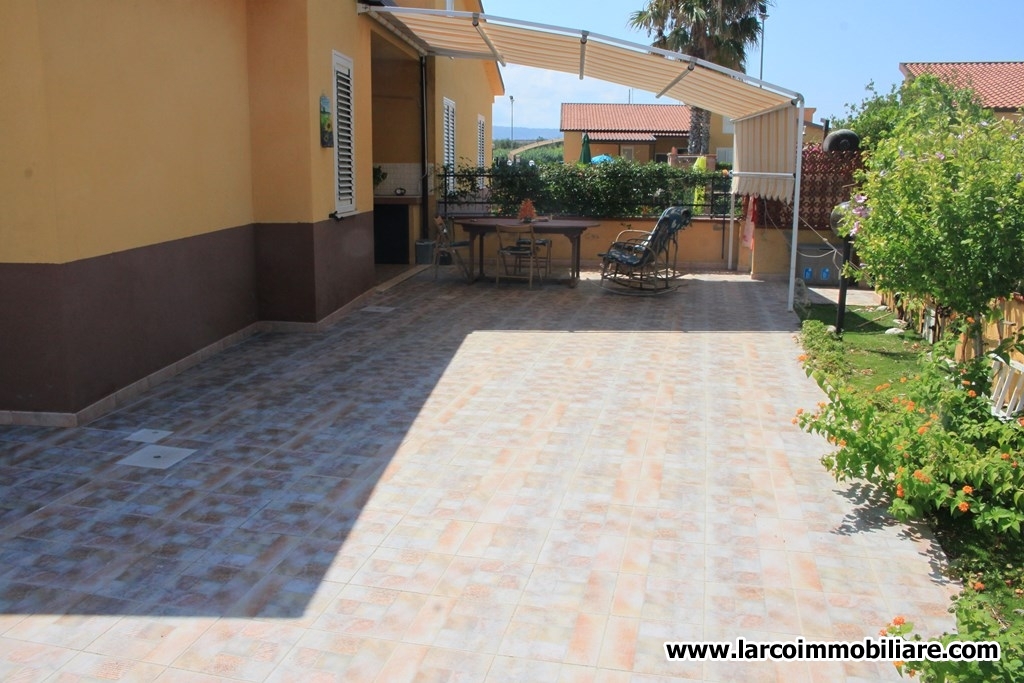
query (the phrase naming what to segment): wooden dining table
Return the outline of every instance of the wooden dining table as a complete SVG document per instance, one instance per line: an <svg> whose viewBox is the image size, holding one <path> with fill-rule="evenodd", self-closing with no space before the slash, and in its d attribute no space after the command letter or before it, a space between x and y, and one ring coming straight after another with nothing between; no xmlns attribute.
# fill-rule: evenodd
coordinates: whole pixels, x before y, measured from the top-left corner
<svg viewBox="0 0 1024 683"><path fill-rule="evenodd" d="M534 233L538 235L562 235L570 241L571 249L569 287L576 287L580 278L580 251L582 235L588 228L600 226L598 221L562 219L538 219L533 222ZM470 238L469 266L470 270L470 280L475 280L483 276L484 239L487 234L494 233L499 225L504 226L518 225L522 222L516 218L481 217L473 218L455 219L455 222L462 226Z"/></svg>

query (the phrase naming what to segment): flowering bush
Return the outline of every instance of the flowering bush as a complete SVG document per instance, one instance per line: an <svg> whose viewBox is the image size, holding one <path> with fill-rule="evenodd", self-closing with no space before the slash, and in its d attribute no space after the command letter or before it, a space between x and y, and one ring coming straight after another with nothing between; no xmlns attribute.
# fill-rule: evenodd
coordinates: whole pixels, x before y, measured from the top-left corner
<svg viewBox="0 0 1024 683"><path fill-rule="evenodd" d="M890 512L900 520L933 512L968 519L976 529L1000 533L1010 531L1020 532L1024 517L1024 427L1016 422L1003 423L990 415L989 400L991 361L984 357L956 363L950 359L951 340L940 344L918 374L878 385L871 395L823 383L830 402L819 404L817 412L800 412L796 420L805 430L823 435L837 448L821 461L839 479L864 479L891 493ZM810 375L817 366L813 354L804 363Z"/></svg>
<svg viewBox="0 0 1024 683"><path fill-rule="evenodd" d="M955 97L964 97L923 81L913 102L900 110L891 135L879 141L861 174L854 214L847 218L846 231L857 236L857 251L868 275L879 289L899 293L910 301L938 303L962 314L979 316L989 311L994 301L1020 290L1024 252L1024 123L1012 120L996 120Z"/></svg>

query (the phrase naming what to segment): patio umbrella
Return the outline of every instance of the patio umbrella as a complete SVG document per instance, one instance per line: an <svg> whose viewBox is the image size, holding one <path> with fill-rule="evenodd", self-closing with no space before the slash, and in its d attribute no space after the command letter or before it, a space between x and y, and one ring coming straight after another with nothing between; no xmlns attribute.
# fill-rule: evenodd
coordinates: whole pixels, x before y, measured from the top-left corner
<svg viewBox="0 0 1024 683"><path fill-rule="evenodd" d="M582 137L582 144L580 158L580 163L590 164L592 159L591 154L591 148L589 135L585 132Z"/></svg>
<svg viewBox="0 0 1024 683"><path fill-rule="evenodd" d="M592 158L592 163L596 164L601 163L612 161L612 157L606 154L602 154Z"/></svg>

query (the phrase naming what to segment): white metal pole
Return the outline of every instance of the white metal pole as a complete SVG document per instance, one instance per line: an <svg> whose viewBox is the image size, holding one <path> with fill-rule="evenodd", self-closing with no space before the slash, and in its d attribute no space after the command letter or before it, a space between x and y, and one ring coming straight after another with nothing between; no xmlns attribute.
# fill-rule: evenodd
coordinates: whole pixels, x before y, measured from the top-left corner
<svg viewBox="0 0 1024 683"><path fill-rule="evenodd" d="M801 95L798 107L798 124L796 152L795 178L793 208L792 238L789 279L787 310L794 311L795 289L795 276L797 261L798 236L802 167L802 155L804 120L804 101Z"/></svg>
<svg viewBox="0 0 1024 683"><path fill-rule="evenodd" d="M730 192L730 213L729 220L728 243L728 247L727 270L731 271L733 268L733 250L734 230L735 208L735 203L736 195Z"/></svg>

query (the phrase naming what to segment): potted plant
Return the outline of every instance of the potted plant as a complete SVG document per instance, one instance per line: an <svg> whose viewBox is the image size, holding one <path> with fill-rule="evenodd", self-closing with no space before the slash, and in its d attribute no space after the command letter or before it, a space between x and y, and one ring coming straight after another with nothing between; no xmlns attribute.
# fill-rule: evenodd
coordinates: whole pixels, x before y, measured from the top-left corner
<svg viewBox="0 0 1024 683"><path fill-rule="evenodd" d="M538 216L534 205L531 199L527 198L522 201L519 207L517 216L522 223L531 223Z"/></svg>

